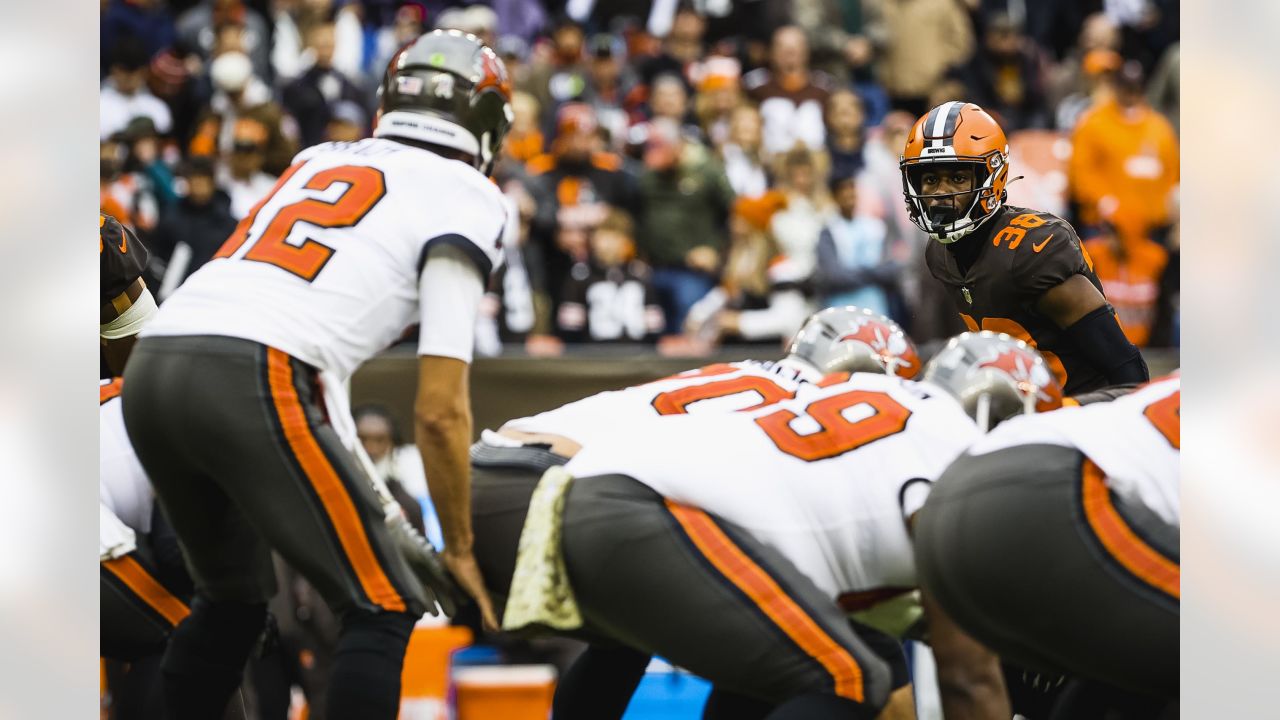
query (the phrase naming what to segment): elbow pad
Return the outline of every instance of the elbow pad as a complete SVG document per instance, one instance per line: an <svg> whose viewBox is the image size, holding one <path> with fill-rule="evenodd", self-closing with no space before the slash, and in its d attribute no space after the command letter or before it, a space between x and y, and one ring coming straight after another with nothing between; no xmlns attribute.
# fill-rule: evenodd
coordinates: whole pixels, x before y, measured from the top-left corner
<svg viewBox="0 0 1280 720"><path fill-rule="evenodd" d="M1104 305L1087 314L1064 331L1071 343L1081 351L1092 365L1100 370L1112 385L1145 382L1149 380L1149 370L1139 350L1125 336L1110 305Z"/></svg>

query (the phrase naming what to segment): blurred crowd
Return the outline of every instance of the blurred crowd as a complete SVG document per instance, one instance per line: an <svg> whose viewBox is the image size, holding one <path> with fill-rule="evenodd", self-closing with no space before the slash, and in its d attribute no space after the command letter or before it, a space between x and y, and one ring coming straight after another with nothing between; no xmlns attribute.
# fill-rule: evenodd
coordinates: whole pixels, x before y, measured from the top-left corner
<svg viewBox="0 0 1280 720"><path fill-rule="evenodd" d="M215 252L305 146L368 137L375 122L376 90L390 57L405 43L430 28L455 28L476 34L500 53L514 82L514 124L493 177L509 199L507 261L491 285L476 351L555 355L584 343L641 342L668 354L702 354L722 343L778 343L789 337L813 308L850 303L889 314L921 343L964 329L922 262L926 237L908 221L897 164L905 137L916 118L938 103L957 98L978 103L1000 120L1012 145L1010 202L1060 214L1074 223L1130 339L1141 347L1178 345L1178 3L1174 0L592 0L500 0L468 5L432 0L105 0L101 1L101 208L136 230L153 255L148 280L160 302Z"/></svg>

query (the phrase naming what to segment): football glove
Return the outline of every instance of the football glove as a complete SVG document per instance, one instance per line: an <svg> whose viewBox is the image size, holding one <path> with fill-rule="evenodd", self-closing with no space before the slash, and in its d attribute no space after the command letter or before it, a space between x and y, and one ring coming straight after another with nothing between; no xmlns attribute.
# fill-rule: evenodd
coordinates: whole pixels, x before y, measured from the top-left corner
<svg viewBox="0 0 1280 720"><path fill-rule="evenodd" d="M440 561L434 548L408 521L403 513L388 514L386 525L399 551L423 587L428 612L433 616L438 615L437 604L448 618L454 616L462 596L461 590L452 579Z"/></svg>

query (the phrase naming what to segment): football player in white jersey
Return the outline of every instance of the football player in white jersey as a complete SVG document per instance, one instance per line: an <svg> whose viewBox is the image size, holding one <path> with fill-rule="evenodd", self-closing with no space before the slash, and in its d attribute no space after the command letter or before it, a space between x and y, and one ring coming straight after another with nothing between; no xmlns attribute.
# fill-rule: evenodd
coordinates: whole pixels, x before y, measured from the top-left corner
<svg viewBox="0 0 1280 720"><path fill-rule="evenodd" d="M891 669L848 622L842 602L870 601L868 621L901 629L912 624L910 614L874 617L876 608L916 587L909 521L928 493L930 482L981 433L962 403L940 386L860 372L803 388L794 398L737 413L693 413L639 421L583 447L563 468L551 468L514 517L520 542L510 582L493 586L494 592L509 596L503 621L508 629L547 627L593 639L601 638L662 656L730 691L755 698L770 707L769 718L877 717L891 700ZM941 615L931 617L928 630L936 651L947 718L1009 718L1009 710L996 656L968 638ZM1040 356L1024 344L1005 336L999 341L1035 372L1036 381L1019 385L1034 393L1057 383ZM910 712L909 692L893 694L892 712ZM987 408L990 418L1010 410L998 404Z"/></svg>
<svg viewBox="0 0 1280 720"><path fill-rule="evenodd" d="M534 485L547 468L563 464L583 447L622 433L633 424L665 415L723 413L750 410L795 397L804 387L816 385L831 373L853 372L889 373L910 379L921 371L921 362L913 343L893 320L862 308L848 306L828 308L811 315L797 334L786 357L776 363L751 360L710 365L635 387L600 393L536 415L507 422L496 432L486 431L472 449L476 526L485 530L477 536L477 558L486 577L508 578L513 570L515 535ZM557 718L620 718L649 662L650 654L611 643L593 643L575 661L558 682L553 711ZM745 712L739 699L717 689L709 702L731 716ZM896 640L884 638L883 653L895 653L902 666L898 684L907 683L905 663Z"/></svg>
<svg viewBox="0 0 1280 720"><path fill-rule="evenodd" d="M977 442L942 475L919 517L915 555L925 586L965 629L1006 658L1041 673L1066 673L1075 678L1058 698L1054 717L1157 717L1162 710L1175 716L1179 684L1179 615L1180 593L1179 534L1180 378L1176 375L1150 383L1119 399L1008 421Z"/></svg>
<svg viewBox="0 0 1280 720"><path fill-rule="evenodd" d="M344 623L326 699L328 718L389 719L397 715L402 661L412 626L435 603L396 551L374 491L335 425L350 420L338 411L341 383L355 368L419 324L419 365L415 433L445 537L444 562L460 585L476 599L486 623L496 621L473 555L467 450L472 430L467 380L478 308L488 276L499 260L504 207L499 189L487 177L510 122L510 85L500 59L472 35L438 30L416 39L393 58L380 89L379 115L373 138L349 143L327 143L303 151L217 254L169 298L139 339L125 376L124 413L129 436L183 545L197 587L190 616L174 633L165 656L165 691L175 717L216 718L236 684L260 630L274 585L270 552L273 548L314 585Z"/></svg>
<svg viewBox="0 0 1280 720"><path fill-rule="evenodd" d="M189 614L191 581L183 565L180 549L162 514L157 511L152 489L128 441L121 414L119 378L100 383L100 654L107 659L128 663L121 676L112 678L112 710L119 717L161 717L163 710L160 694L160 659L172 630Z"/></svg>

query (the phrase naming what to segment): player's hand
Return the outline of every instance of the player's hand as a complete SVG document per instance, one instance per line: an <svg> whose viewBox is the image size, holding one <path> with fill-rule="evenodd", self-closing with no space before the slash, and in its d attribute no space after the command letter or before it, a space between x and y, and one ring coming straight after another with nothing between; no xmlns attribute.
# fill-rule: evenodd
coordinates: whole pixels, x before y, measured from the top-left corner
<svg viewBox="0 0 1280 720"><path fill-rule="evenodd" d="M491 632L496 632L501 629L477 562L470 551L463 553L451 552L447 547L440 557L449 572L460 587L475 600L479 608L485 629Z"/></svg>
<svg viewBox="0 0 1280 720"><path fill-rule="evenodd" d="M387 520L387 525L398 549L418 579L423 589L428 611L433 616L437 615L436 604L450 617L455 615L458 603L462 600L461 591L449 576L430 542L420 535L403 514L396 514Z"/></svg>

